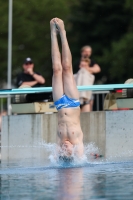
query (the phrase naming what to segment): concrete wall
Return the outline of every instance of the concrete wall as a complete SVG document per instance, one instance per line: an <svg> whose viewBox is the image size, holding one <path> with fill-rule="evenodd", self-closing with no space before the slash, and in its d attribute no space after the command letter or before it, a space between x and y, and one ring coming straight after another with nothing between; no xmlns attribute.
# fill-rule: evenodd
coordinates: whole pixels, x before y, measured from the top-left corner
<svg viewBox="0 0 133 200"><path fill-rule="evenodd" d="M21 115L7 116L3 117L2 130L2 136L1 140L2 144L1 152L2 160L11 160L25 158L23 159L30 158L34 158L43 159L47 154L44 148L41 148L41 144L44 140L47 143L56 143L57 116L57 114L33 114L29 115ZM100 147L100 153L106 157L110 157L121 156L126 157L130 156L133 157L133 111L113 111L105 112L97 112L85 113L81 114L81 125L84 135L84 143L94 142L96 146Z"/></svg>
<svg viewBox="0 0 133 200"><path fill-rule="evenodd" d="M84 143L94 142L97 147L100 148L100 153L103 155L105 155L105 133L106 135L105 128L106 124L105 123L105 112L93 112L89 113L85 113L81 114L81 125L84 135Z"/></svg>
<svg viewBox="0 0 133 200"><path fill-rule="evenodd" d="M125 157L131 157L133 160L133 111L131 110L127 111L118 111L106 112L106 146L105 153L106 157L112 156L113 157L120 157L118 156Z"/></svg>

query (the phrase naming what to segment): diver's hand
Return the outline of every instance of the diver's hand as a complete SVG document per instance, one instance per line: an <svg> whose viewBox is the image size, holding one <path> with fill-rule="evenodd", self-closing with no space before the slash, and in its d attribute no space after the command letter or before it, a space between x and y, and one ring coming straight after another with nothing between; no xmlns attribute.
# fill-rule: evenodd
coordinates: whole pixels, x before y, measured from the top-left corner
<svg viewBox="0 0 133 200"><path fill-rule="evenodd" d="M63 146L69 155L71 155L73 150L73 146L69 141L65 141L63 145Z"/></svg>

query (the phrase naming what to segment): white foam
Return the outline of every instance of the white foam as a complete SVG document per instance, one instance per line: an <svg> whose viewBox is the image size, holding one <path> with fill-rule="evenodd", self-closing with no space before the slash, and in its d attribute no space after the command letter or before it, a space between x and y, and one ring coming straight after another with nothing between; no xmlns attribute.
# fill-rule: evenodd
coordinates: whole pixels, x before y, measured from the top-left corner
<svg viewBox="0 0 133 200"><path fill-rule="evenodd" d="M35 148L44 150L43 153L47 152L49 156L50 164L51 162L52 166L58 166L62 165L62 163L60 159L59 160L59 156L66 156L67 158L67 149L66 151L64 147L63 151L56 143L47 143L44 141L39 142L39 141L35 143L37 144L29 145L19 145L2 146L4 148L13 148L17 149L18 148L23 148L21 149L27 148L27 152L28 150L28 148ZM98 146L97 148L94 143L84 144L84 154L81 158L77 157L75 153L76 149L76 145L73 149L71 157L73 158L73 161L70 163L75 166L79 165L83 165L87 163L94 162L94 154L98 154L99 152Z"/></svg>
<svg viewBox="0 0 133 200"><path fill-rule="evenodd" d="M76 147L76 146L73 148L71 156L73 158L73 162L72 160L71 164L76 165L81 165L87 163L91 161L94 154L98 154L99 152L98 146L97 148L94 143L90 143L85 145L84 146L84 155L80 158L75 155ZM66 156L67 158L67 151L64 147L64 149L61 149L58 145L54 143L55 144L47 143L44 142L40 144L40 145L47 150L50 154L49 158L51 163L55 165L57 165L62 164L62 163L59 158L61 156Z"/></svg>

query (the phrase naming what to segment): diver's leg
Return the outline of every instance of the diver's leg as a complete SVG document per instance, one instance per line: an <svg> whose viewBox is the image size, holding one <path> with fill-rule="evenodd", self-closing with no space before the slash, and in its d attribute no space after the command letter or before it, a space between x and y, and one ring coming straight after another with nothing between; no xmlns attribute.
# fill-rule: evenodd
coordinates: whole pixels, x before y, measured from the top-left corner
<svg viewBox="0 0 133 200"><path fill-rule="evenodd" d="M64 24L62 20L58 18L55 18L55 20L57 27L58 27L61 39L62 47L62 59L63 75L63 81L64 93L68 96L72 98L77 98L75 99L79 98L79 94L76 86L75 80L73 75L72 64L72 58L68 43L66 35L66 30L65 32Z"/></svg>
<svg viewBox="0 0 133 200"><path fill-rule="evenodd" d="M62 73L62 69L61 60L58 44L57 37L57 33L55 23L53 18L50 22L51 32L51 54L52 58L53 74L52 83L53 93L53 97L54 101L58 100L62 96L64 92L63 93L63 88Z"/></svg>

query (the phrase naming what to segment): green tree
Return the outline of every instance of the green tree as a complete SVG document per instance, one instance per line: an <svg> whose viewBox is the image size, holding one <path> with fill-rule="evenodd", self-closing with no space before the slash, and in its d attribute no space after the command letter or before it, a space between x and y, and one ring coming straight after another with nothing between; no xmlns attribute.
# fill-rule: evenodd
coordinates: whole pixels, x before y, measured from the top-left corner
<svg viewBox="0 0 133 200"><path fill-rule="evenodd" d="M72 31L70 32L71 38L73 42L72 51L75 59L74 61L74 65L76 69L75 62L76 64L78 59L79 61L80 51L81 47L88 44L92 46L93 50L93 53L94 57L101 67L102 70L100 74L98 74L98 78L101 78L103 76L107 76L109 82L110 79L108 75L109 75L108 70L109 62L106 58L105 52L107 51L110 52L111 47L113 43L123 37L126 32L128 32L128 30L132 20L132 11L130 7L126 6L126 0L117 1L115 0L107 0L106 2L103 0L94 1L92 0L82 0L79 5L73 6L74 15L71 15L71 21Z"/></svg>
<svg viewBox="0 0 133 200"><path fill-rule="evenodd" d="M0 9L0 25L1 23L0 32L0 84L4 78L5 80L5 78L7 74L7 47L8 43L7 45L8 31L7 32L8 28L8 5L6 1L3 1L1 0L0 3L1 4Z"/></svg>
<svg viewBox="0 0 133 200"><path fill-rule="evenodd" d="M105 52L103 58L104 56L104 61L102 62L106 65L107 63L108 70L109 82L112 83L122 83L126 81L126 79L131 78L133 78L133 48L132 44L133 40L133 33L127 33L129 34L125 34L119 41L112 43L111 49Z"/></svg>
<svg viewBox="0 0 133 200"><path fill-rule="evenodd" d="M130 14L131 18L128 25L127 30L127 31L120 39L116 41L111 43L111 48L108 48L110 49L104 51L103 57L101 59L102 64L103 62L103 66L107 66L108 70L106 73L107 75L108 73L109 80L107 80L111 83L123 83L129 78L133 78L133 45L132 47L133 39L133 1L129 0L126 0L125 3L125 9L130 9Z"/></svg>
<svg viewBox="0 0 133 200"><path fill-rule="evenodd" d="M133 28L133 0L123 0L119 1L113 0L99 0L95 1L91 0L48 0L29 0L31 1L23 0L13 0L13 40L12 63L13 74L12 72L13 81L18 72L22 70L22 64L24 59L29 56L32 57L35 63L35 70L41 72L46 79L46 85L51 85L52 68L51 65L51 55L50 32L49 23L50 19L57 16L61 18L65 21L69 43L73 56L74 71L76 71L76 64L80 57L80 50L82 46L88 44L92 46L93 50L94 59L98 62L102 69L101 73L99 73L97 78L100 79L104 76L107 76L107 83L116 83L123 82L132 72L132 42L133 34L132 36ZM0 18L1 22L0 35L0 80L2 81L7 79L7 55L8 33L8 1L0 0Z"/></svg>
<svg viewBox="0 0 133 200"><path fill-rule="evenodd" d="M32 57L35 63L35 70L41 72L46 79L46 84L49 85L51 84L51 76L52 72L51 65L50 40L50 32L49 23L50 19L54 17L58 17L63 18L67 23L67 20L71 5L77 0L72 1L68 0L38 0L40 1L32 0L28 1L26 0L20 1L22 0L13 0L13 40L12 59L13 79L16 75L21 70L23 61L27 56ZM1 1L0 12L1 22L0 53L1 51L0 58L1 62L0 73L0 80L6 80L7 72L7 50L8 28L8 1Z"/></svg>

